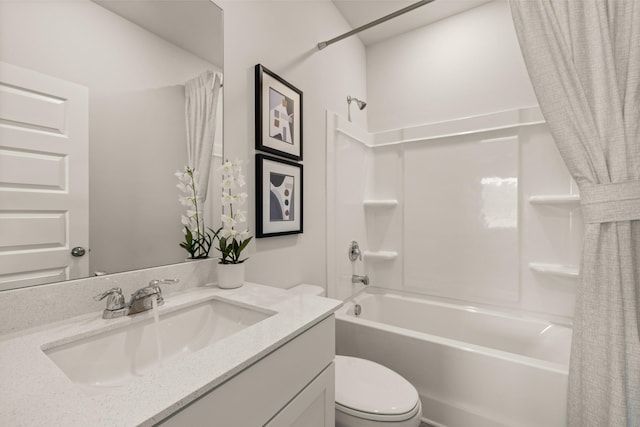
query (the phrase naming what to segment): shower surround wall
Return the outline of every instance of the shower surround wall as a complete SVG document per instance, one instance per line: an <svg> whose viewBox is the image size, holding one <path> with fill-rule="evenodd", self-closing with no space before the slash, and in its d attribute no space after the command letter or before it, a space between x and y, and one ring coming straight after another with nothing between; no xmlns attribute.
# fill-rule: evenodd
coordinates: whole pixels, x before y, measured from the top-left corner
<svg viewBox="0 0 640 427"><path fill-rule="evenodd" d="M573 183L536 106L536 100L519 47L507 0L497 0L367 47L367 98L368 132L352 129L344 119L329 114L327 134L328 145L328 282L336 297L346 297L363 285L352 285L348 279L352 269L369 273L375 285L568 317L572 316L576 283L574 266L578 265L582 228L579 206L575 197L529 202L531 196L576 194ZM344 253L353 235L362 239L363 250L397 252L395 259L373 258L351 265ZM340 169L360 160L356 152L363 149L374 169ZM363 199L396 199L398 205L362 206ZM385 147L379 144L403 140L414 141ZM348 193L345 188L355 188L359 183L362 193ZM347 134L376 147L368 148ZM530 263L536 268L553 274L531 270ZM332 179L332 167L339 178ZM349 226L340 225L348 217ZM341 150L334 153L332 143ZM360 207L352 208L359 199Z"/></svg>
<svg viewBox="0 0 640 427"><path fill-rule="evenodd" d="M477 304L486 304L540 314L550 318L566 319L572 317L576 282L575 277L554 273L541 273L531 268L538 264L553 266L578 266L583 225L578 205L573 202L553 204L531 202L531 197L575 194L575 188L537 106L392 131L370 134L358 129L341 116L328 112L328 216L328 271L330 297L345 299L363 286L349 282L352 274L368 274L374 286L402 290ZM363 261L349 262L346 250L351 240L358 240L363 251Z"/></svg>

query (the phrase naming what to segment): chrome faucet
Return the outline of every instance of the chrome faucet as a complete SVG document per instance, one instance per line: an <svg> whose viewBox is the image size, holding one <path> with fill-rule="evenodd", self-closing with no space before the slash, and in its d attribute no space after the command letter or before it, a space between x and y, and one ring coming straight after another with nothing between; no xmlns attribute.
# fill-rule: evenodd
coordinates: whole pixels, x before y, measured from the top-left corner
<svg viewBox="0 0 640 427"><path fill-rule="evenodd" d="M361 283L365 285L369 285L369 279L368 275L362 275L364 276L354 274L352 277L351 282L354 283Z"/></svg>
<svg viewBox="0 0 640 427"><path fill-rule="evenodd" d="M159 285L162 284L174 284L179 282L179 279L165 279L163 280L151 280L147 286L137 290L132 294L130 303L129 304L129 315L149 310L153 308L153 300L155 299L158 307L164 304L164 300L162 296L162 291Z"/></svg>
<svg viewBox="0 0 640 427"><path fill-rule="evenodd" d="M120 288L113 288L93 298L98 301L108 296L107 306L103 313L103 319L109 319L134 314L149 310L153 308L153 301L155 298L157 306L163 305L164 301L160 284L174 284L179 282L179 279L166 279L162 280L151 280L148 285L139 289L132 294L130 302L127 304Z"/></svg>
<svg viewBox="0 0 640 427"><path fill-rule="evenodd" d="M129 306L125 303L125 298L122 293L122 288L115 287L107 291L94 297L94 300L98 301L107 297L107 304L102 317L105 319L110 319L125 316L129 313Z"/></svg>

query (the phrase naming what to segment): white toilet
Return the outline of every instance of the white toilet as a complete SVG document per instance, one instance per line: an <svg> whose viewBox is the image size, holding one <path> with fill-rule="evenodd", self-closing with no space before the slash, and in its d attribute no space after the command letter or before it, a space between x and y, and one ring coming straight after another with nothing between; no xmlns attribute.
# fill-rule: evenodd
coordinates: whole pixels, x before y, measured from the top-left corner
<svg viewBox="0 0 640 427"><path fill-rule="evenodd" d="M417 391L414 386L397 373L377 363L365 359L335 355L335 421L336 427L419 427L421 417L421 404Z"/></svg>
<svg viewBox="0 0 640 427"><path fill-rule="evenodd" d="M335 364L335 427L418 427L420 423L422 410L418 394L414 386L396 372L384 366L369 360L346 356L336 355L334 360ZM324 289L318 286L302 284L288 290L297 294L310 294L324 296Z"/></svg>

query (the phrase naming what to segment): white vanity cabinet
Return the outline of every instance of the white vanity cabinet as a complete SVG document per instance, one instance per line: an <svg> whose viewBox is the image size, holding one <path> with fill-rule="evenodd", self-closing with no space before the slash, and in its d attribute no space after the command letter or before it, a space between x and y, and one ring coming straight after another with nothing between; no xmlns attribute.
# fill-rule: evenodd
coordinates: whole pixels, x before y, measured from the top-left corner
<svg viewBox="0 0 640 427"><path fill-rule="evenodd" d="M334 388L335 324L334 315L330 316L294 337L228 380L162 421L158 424L164 427L191 426L249 427L258 426L281 427L289 426L320 427L334 427Z"/></svg>

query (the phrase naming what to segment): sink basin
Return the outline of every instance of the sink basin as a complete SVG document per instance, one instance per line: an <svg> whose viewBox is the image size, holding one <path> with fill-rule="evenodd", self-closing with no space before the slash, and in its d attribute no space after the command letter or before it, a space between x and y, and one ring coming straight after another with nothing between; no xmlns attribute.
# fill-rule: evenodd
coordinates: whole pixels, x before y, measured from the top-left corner
<svg viewBox="0 0 640 427"><path fill-rule="evenodd" d="M267 318L273 314L215 299L210 299L205 301L172 311L160 310L159 321L157 327L152 316L116 329L44 350L45 354L74 382L94 390L117 387L160 366L169 364L185 355L198 351Z"/></svg>

